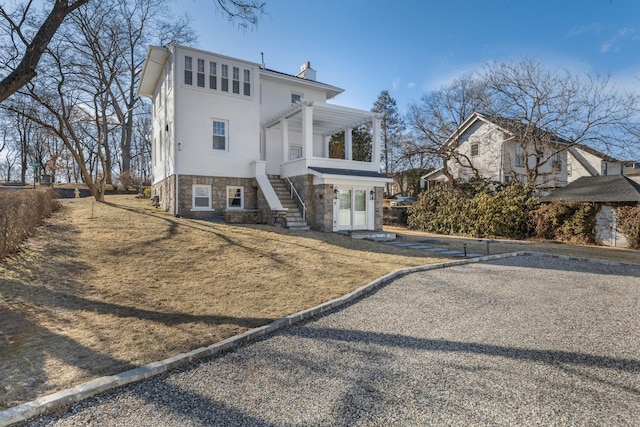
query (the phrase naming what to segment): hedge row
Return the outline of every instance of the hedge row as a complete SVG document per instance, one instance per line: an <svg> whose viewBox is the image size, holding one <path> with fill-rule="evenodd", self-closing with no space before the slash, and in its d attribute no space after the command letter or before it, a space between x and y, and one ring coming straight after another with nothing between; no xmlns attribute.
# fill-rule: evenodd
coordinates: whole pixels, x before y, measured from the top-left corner
<svg viewBox="0 0 640 427"><path fill-rule="evenodd" d="M513 182L506 185L495 184L484 181L479 181L456 188L440 186L423 193L409 210L408 224L410 228L441 234L456 234L484 238L497 237L517 239L534 238L579 243L595 243L595 225L598 206L590 203L558 202L540 205L538 200L524 184ZM640 208L626 215L630 217L640 218ZM636 224L635 233L640 234L637 218L635 223L630 219L629 224Z"/></svg>
<svg viewBox="0 0 640 427"><path fill-rule="evenodd" d="M616 213L621 231L625 234L629 247L633 249L640 249L640 205L635 206L625 206L618 208Z"/></svg>
<svg viewBox="0 0 640 427"><path fill-rule="evenodd" d="M513 182L505 186L495 187L488 183L477 182L458 188L439 186L421 194L417 201L409 210L408 224L410 228L441 234L459 234L477 237L502 237L523 239L529 235L530 227L529 212L538 206L538 201L524 185L518 182Z"/></svg>
<svg viewBox="0 0 640 427"><path fill-rule="evenodd" d="M5 258L8 254L18 250L20 242L30 235L37 226L47 217L60 207L57 197L57 193L52 189L43 189L41 190L30 190L0 191L0 260Z"/></svg>

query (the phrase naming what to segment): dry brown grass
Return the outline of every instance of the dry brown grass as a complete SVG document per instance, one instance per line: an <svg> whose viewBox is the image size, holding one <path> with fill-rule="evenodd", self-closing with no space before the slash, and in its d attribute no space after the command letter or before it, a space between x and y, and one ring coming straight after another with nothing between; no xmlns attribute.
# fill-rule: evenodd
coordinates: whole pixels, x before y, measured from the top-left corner
<svg viewBox="0 0 640 427"><path fill-rule="evenodd" d="M149 201L127 196L107 196L107 203L94 203L91 198L64 200L62 209L24 245L23 249L0 266L0 410L80 383L96 377L111 374L210 344L244 331L347 293L394 269L443 261L429 253L362 241L331 233L295 232L267 226L236 226L175 218L148 205Z"/></svg>

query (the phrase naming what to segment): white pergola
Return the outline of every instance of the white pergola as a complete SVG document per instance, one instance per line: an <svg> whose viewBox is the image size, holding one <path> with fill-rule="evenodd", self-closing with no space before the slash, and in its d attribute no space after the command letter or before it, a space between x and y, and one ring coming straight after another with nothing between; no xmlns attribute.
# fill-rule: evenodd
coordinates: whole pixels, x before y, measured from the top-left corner
<svg viewBox="0 0 640 427"><path fill-rule="evenodd" d="M264 128L273 128L281 130L284 156L284 162L288 160L289 145L288 136L289 131L299 132L303 135L302 139L303 143L302 151L302 157L312 157L313 149L313 135L320 135L324 137L325 145L325 153L328 157L328 144L330 136L345 131L345 160L352 160L352 130L367 123L372 123L373 132L372 145L372 163L379 164L380 158L380 128L381 116L377 113L324 103L312 102L299 102L276 116L267 120L263 124Z"/></svg>

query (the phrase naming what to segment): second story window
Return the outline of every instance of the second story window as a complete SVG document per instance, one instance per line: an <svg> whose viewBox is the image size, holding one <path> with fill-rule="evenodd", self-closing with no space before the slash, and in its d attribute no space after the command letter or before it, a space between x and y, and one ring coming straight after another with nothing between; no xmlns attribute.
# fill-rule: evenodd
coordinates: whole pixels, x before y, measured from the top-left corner
<svg viewBox="0 0 640 427"><path fill-rule="evenodd" d="M472 143L470 147L471 151L471 156L478 156L479 152L479 145L476 143L473 144Z"/></svg>
<svg viewBox="0 0 640 427"><path fill-rule="evenodd" d="M222 64L221 67L221 90L225 92L229 92L229 88L228 85L229 81L228 77L229 77L228 69L228 65Z"/></svg>
<svg viewBox="0 0 640 427"><path fill-rule="evenodd" d="M205 87L205 61L202 59L197 59L197 86L200 87Z"/></svg>
<svg viewBox="0 0 640 427"><path fill-rule="evenodd" d="M233 93L235 94L239 94L240 92L239 70L239 68L237 67L233 67Z"/></svg>
<svg viewBox="0 0 640 427"><path fill-rule="evenodd" d="M184 83L187 85L192 85L192 57L190 56L185 56L184 71Z"/></svg>
<svg viewBox="0 0 640 427"><path fill-rule="evenodd" d="M221 121L213 120L213 149L218 150L227 150L227 142L226 121Z"/></svg>
<svg viewBox="0 0 640 427"><path fill-rule="evenodd" d="M250 96L251 92L250 85L250 70L249 70L244 69L244 83L243 94L246 96Z"/></svg>
<svg viewBox="0 0 640 427"><path fill-rule="evenodd" d="M209 70L209 88L215 90L217 89L217 63L215 62L210 62L209 65L210 65Z"/></svg>
<svg viewBox="0 0 640 427"><path fill-rule="evenodd" d="M522 147L518 144L516 144L515 149L515 166L518 167L524 167L524 155Z"/></svg>
<svg viewBox="0 0 640 427"><path fill-rule="evenodd" d="M294 104L301 101L302 97L302 94L298 93L292 93L291 96L291 104Z"/></svg>

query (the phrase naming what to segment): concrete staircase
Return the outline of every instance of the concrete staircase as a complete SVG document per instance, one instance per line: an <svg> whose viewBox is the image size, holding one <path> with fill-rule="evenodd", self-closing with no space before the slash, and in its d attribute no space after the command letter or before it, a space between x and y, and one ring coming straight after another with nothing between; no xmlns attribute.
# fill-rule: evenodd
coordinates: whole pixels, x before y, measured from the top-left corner
<svg viewBox="0 0 640 427"><path fill-rule="evenodd" d="M291 198L290 191L284 180L275 176L269 176L269 180L283 207L287 208L286 227L290 229L305 231L310 229L305 219L303 219L303 214L296 201Z"/></svg>

